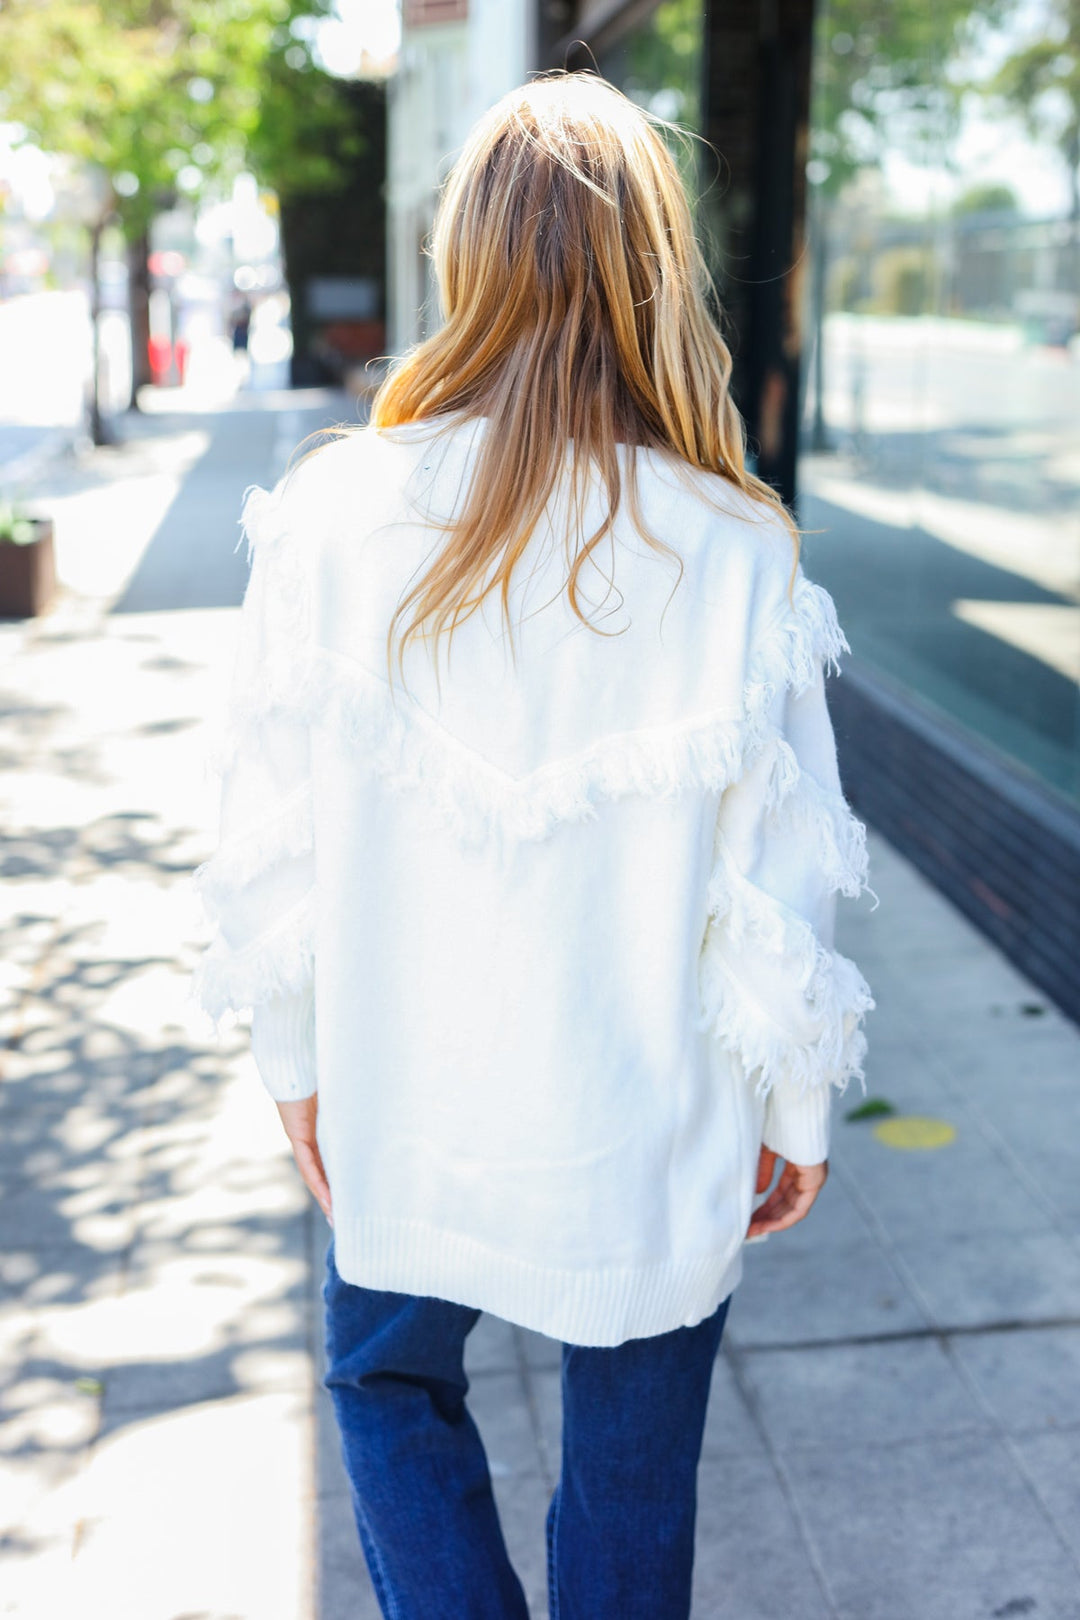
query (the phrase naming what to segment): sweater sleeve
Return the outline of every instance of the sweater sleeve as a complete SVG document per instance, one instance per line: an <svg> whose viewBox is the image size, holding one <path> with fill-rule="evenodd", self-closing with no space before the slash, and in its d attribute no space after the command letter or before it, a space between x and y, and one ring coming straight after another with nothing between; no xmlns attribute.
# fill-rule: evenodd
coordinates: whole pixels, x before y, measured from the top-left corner
<svg viewBox="0 0 1080 1620"><path fill-rule="evenodd" d="M825 690L826 669L846 647L828 594L806 581L799 571L793 593L772 616L758 651L747 696L756 740L745 772L722 796L715 835L708 922L701 961L705 1025L739 1059L764 1100L764 1144L795 1164L816 1164L829 1156L831 1092L862 1076L866 1045L860 1022L874 1002L857 966L834 950L837 894L857 896L866 885L866 833L843 798Z"/></svg>
<svg viewBox="0 0 1080 1620"><path fill-rule="evenodd" d="M301 525L284 480L271 495L259 488L248 492L242 520L249 542L251 570L242 608L222 753L219 837L215 853L195 874L195 882L214 927L213 938L196 971L195 999L214 1019L252 1009L252 1048L265 1088L279 1101L307 1096L316 1090L314 1056L314 862L308 725L288 698L310 624L309 558Z"/></svg>

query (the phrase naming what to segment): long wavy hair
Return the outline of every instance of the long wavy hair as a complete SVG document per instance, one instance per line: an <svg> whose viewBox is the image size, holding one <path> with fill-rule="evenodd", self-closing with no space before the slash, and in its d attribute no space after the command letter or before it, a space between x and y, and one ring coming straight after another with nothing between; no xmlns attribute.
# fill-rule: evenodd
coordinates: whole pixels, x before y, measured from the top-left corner
<svg viewBox="0 0 1080 1620"><path fill-rule="evenodd" d="M664 449L691 466L717 474L788 524L798 556L798 530L775 490L746 470L744 425L730 394L731 354L709 309L714 293L678 167L661 131L667 126L592 73L545 74L503 97L475 126L444 184L434 226L432 250L444 324L394 365L374 398L371 418L376 430L441 417L486 418L471 480L429 568L399 602L387 635L388 667L397 633L399 669L410 637L451 634L498 587L512 646L509 606L510 577L564 470L568 439L574 442L569 511L578 522L565 589L577 618L597 629L580 609L579 575L585 562L612 528L625 492L618 445L629 446L625 495L632 520L647 542L679 559L671 546L646 531L634 479L636 447ZM595 468L603 484L605 515L588 536L579 522Z"/></svg>

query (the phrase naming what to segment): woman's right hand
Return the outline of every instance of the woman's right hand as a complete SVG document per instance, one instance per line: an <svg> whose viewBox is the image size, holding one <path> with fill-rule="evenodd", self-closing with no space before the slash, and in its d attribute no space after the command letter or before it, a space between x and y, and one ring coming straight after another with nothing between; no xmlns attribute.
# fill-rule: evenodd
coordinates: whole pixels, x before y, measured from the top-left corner
<svg viewBox="0 0 1080 1620"><path fill-rule="evenodd" d="M293 1101L278 1101L276 1106L302 1178L332 1227L333 1225L330 1189L317 1141L316 1130L318 1100L317 1093L306 1098Z"/></svg>
<svg viewBox="0 0 1080 1620"><path fill-rule="evenodd" d="M777 1184L769 1196L753 1213L746 1234L747 1239L786 1229L805 1217L816 1199L828 1176L828 1160L812 1166L801 1166L785 1161ZM778 1155L762 1144L760 1155L755 1193L760 1194L768 1188L772 1180Z"/></svg>

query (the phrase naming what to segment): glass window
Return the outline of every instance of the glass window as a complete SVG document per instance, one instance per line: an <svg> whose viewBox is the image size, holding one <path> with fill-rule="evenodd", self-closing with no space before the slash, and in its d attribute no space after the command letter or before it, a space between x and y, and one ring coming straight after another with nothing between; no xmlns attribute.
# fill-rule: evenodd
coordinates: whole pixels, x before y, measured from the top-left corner
<svg viewBox="0 0 1080 1620"><path fill-rule="evenodd" d="M857 659L914 692L1064 795L1080 800L1080 16L1074 0L1003 0L975 5L948 0L822 0L816 26L810 163L811 201L799 511L808 569L833 592Z"/></svg>

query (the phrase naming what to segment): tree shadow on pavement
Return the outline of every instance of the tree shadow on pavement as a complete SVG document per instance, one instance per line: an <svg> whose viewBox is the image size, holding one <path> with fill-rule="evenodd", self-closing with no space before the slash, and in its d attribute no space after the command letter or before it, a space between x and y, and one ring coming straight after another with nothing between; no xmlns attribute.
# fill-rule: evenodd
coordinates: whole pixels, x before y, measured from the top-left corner
<svg viewBox="0 0 1080 1620"><path fill-rule="evenodd" d="M211 645L201 666L183 636L152 618L110 636L97 627L84 634L49 624L7 669L0 704L0 755L6 831L0 838L0 1228L0 1471L15 1500L0 1547L5 1562L46 1558L49 1533L36 1508L82 1476L103 1446L155 1417L235 1396L307 1388L307 1199L288 1159L275 1114L254 1080L244 1028L216 1036L189 1001L190 976L206 938L189 879L211 842L201 777L200 710L220 676L220 649ZM75 1520L63 1531L70 1559Z"/></svg>

